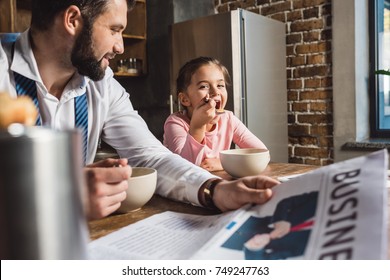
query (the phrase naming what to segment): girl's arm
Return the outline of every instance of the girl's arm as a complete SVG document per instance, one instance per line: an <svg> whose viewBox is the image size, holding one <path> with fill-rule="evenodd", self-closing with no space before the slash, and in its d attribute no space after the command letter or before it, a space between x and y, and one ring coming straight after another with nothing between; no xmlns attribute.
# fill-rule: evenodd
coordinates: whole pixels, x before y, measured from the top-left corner
<svg viewBox="0 0 390 280"><path fill-rule="evenodd" d="M268 149L264 143L245 126L235 115L232 115L232 116L231 120L234 133L233 131L233 142L238 146L241 148L255 148Z"/></svg>
<svg viewBox="0 0 390 280"><path fill-rule="evenodd" d="M185 120L174 114L168 117L164 125L164 145L170 150L174 153L178 154L184 158L197 165L201 164L204 154L205 146L203 141L200 143L192 137L189 133L189 124Z"/></svg>

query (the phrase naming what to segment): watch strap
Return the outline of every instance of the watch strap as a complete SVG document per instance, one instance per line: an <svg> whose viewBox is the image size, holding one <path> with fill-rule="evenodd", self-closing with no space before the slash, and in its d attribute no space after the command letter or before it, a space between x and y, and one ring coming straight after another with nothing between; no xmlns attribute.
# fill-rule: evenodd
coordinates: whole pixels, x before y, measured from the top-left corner
<svg viewBox="0 0 390 280"><path fill-rule="evenodd" d="M211 210L216 210L220 211L220 209L219 208L215 206L213 199L214 194L214 190L217 184L218 184L224 180L221 179L214 179L208 181L203 189L203 198L204 207L205 207Z"/></svg>

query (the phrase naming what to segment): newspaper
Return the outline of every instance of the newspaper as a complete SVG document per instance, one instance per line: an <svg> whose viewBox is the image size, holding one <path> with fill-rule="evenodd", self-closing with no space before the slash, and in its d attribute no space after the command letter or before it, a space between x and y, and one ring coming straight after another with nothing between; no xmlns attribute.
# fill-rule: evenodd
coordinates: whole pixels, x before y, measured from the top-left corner
<svg viewBox="0 0 390 280"><path fill-rule="evenodd" d="M123 228L106 236L89 243L88 251L90 259L231 259L235 260L252 259L366 259L387 259L387 173L388 157L386 149L365 156L326 166L291 179L275 187L273 196L270 201L262 205L248 205L238 210L214 216L203 216L169 212L162 213Z"/></svg>

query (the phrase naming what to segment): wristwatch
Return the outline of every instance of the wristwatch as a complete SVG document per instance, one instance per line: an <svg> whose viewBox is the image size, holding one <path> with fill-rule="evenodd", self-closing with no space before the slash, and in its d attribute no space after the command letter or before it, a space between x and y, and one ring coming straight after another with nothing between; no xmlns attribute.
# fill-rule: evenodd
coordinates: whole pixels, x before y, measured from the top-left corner
<svg viewBox="0 0 390 280"><path fill-rule="evenodd" d="M215 206L213 199L214 191L215 186L219 183L223 181L222 179L213 179L206 182L204 188L203 186L203 191L201 191L201 192L203 196L203 200L200 200L205 208L207 208L211 210L216 210L220 211L220 209L219 208Z"/></svg>

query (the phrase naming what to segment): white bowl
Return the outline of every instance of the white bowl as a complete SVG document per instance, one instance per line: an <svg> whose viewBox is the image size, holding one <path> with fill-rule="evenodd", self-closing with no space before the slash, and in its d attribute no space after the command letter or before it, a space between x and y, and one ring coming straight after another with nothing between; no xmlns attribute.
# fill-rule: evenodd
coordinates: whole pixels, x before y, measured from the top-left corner
<svg viewBox="0 0 390 280"><path fill-rule="evenodd" d="M150 200L154 193L156 188L157 178L157 170L152 168L140 167L132 167L132 174L128 181L127 197L121 204L121 205L117 212L124 213L140 209L144 205Z"/></svg>
<svg viewBox="0 0 390 280"><path fill-rule="evenodd" d="M269 150L252 148L245 149L237 149L225 150L220 152L220 158L222 166L227 173L234 177L243 177L247 176L258 175L265 170L270 160L270 155Z"/></svg>

